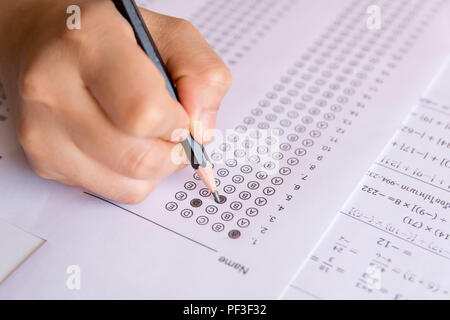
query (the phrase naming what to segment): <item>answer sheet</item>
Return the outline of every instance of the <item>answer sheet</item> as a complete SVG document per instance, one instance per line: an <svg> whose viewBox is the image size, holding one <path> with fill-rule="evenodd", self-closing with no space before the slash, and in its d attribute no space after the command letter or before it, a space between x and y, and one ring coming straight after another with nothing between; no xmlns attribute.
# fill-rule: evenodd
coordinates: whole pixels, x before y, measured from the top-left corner
<svg viewBox="0 0 450 320"><path fill-rule="evenodd" d="M207 149L214 164L219 191L227 198L224 204L216 204L190 167L168 178L142 204L129 206L111 202L79 189L68 187L36 177L27 166L25 158L14 137L13 127L4 104L0 112L0 163L2 206L0 217L47 240L46 244L0 286L0 298L278 298L305 261L361 178L436 74L441 70L450 49L450 37L441 37L443 30L449 30L449 2L444 0L367 1L363 0L318 1L282 0L258 0L162 1L139 1L148 8L189 19L196 26L229 66L233 75L233 87L223 102L218 118L218 127L222 132ZM66 284L74 265L80 270L81 287L75 290ZM381 26L371 25L367 9L374 5L381 9Z"/></svg>

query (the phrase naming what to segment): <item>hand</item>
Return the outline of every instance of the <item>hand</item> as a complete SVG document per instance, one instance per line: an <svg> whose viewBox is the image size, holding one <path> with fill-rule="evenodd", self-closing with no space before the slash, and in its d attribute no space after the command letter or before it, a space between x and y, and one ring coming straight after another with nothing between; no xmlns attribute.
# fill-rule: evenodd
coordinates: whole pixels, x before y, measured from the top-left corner
<svg viewBox="0 0 450 320"><path fill-rule="evenodd" d="M170 160L173 149L188 135L188 127L200 143L212 140L210 132L215 127L216 113L223 97L231 85L231 77L228 69L195 28L187 21L162 15L143 9L142 13L170 74L178 89L181 104L170 97L160 73L138 45L131 28L109 0L78 0L81 11L81 30L69 30L66 26L67 8L74 1L22 0L3 0L0 9L3 20L15 25L13 33L3 24L0 40L3 44L2 53L7 52L0 60L0 74L4 83L9 103L14 107L18 138L34 171L42 177L71 185L76 185L113 200L125 203L142 202L162 179L184 166ZM182 153L181 146L177 152Z"/></svg>

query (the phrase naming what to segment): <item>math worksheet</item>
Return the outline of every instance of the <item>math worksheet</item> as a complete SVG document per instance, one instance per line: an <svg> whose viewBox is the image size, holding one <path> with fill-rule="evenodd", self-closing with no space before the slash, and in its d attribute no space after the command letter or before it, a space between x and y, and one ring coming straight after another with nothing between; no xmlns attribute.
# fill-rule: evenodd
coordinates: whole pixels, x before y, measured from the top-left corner
<svg viewBox="0 0 450 320"><path fill-rule="evenodd" d="M446 215L449 209L449 95L445 93L447 59L450 52L450 36L444 36L450 28L450 0L319 0L313 1L291 0L141 0L139 5L165 14L182 17L194 24L229 67L233 76L233 85L220 108L217 126L220 132L206 148L214 166L216 184L225 201L217 204L190 166L168 178L143 202L137 205L122 205L80 189L41 179L32 172L16 139L7 98L3 96L0 105L0 192L2 203L0 218L44 240L44 244L0 285L0 298L60 298L64 299L115 298L203 299L240 298L385 298L444 297L450 289L450 281L441 270L447 268L450 251ZM70 270L81 271L81 285L74 289L68 282ZM372 16L378 9L381 20L373 21Z"/></svg>
<svg viewBox="0 0 450 320"><path fill-rule="evenodd" d="M446 67L425 95L420 98L401 126L374 163L337 216L337 221L311 256L297 278L290 286L285 298L293 299L308 296L313 299L333 298L374 299L450 299L450 278L447 272L450 267L450 231L449 227L450 197L450 94L448 86L450 82L450 67Z"/></svg>

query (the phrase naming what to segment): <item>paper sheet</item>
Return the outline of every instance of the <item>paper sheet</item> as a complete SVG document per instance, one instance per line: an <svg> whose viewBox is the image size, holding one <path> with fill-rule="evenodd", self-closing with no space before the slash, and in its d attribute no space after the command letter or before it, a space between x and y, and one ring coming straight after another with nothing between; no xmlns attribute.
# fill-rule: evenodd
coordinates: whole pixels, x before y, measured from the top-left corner
<svg viewBox="0 0 450 320"><path fill-rule="evenodd" d="M450 266L450 235L449 231L450 197L450 96L448 88L450 80L450 68L447 67L413 109L354 191L353 195L340 211L336 222L318 247L313 253L299 275L286 292L285 299L296 299L307 294L314 298L391 299L450 299L450 278L447 271Z"/></svg>
<svg viewBox="0 0 450 320"><path fill-rule="evenodd" d="M448 1L315 1L275 0L253 1L190 1L154 1L145 4L168 14L183 15L194 23L231 68L234 83L219 112L218 128L231 134L223 141L219 137L207 148L214 163L220 190L227 198L226 204L216 205L189 168L169 178L143 203L135 206L125 206L104 201L77 189L42 180L33 175L13 137L11 124L0 124L1 135L0 186L4 207L12 210L1 212L0 216L46 238L48 242L32 266L25 265L0 286L0 297L45 298L275 298L279 296L335 217L336 213L421 93L441 67L450 48L450 37L438 37L443 30L448 30ZM375 3L382 8L383 21L380 30L369 30L366 9ZM81 290L67 289L67 267L77 265L82 272Z"/></svg>

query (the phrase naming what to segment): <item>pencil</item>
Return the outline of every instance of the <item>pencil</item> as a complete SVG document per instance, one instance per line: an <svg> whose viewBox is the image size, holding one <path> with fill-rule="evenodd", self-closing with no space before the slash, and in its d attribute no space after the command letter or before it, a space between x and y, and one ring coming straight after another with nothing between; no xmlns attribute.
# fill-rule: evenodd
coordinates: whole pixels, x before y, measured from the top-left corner
<svg viewBox="0 0 450 320"><path fill-rule="evenodd" d="M172 97L179 101L176 88L167 72L162 59L134 0L112 0L120 14L126 19L133 29L137 41L139 45L156 66L163 76L165 80L167 89ZM181 143L186 154L193 168L212 194L217 203L221 203L221 198L217 190L212 166L206 153L203 146L200 144L190 135Z"/></svg>

